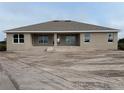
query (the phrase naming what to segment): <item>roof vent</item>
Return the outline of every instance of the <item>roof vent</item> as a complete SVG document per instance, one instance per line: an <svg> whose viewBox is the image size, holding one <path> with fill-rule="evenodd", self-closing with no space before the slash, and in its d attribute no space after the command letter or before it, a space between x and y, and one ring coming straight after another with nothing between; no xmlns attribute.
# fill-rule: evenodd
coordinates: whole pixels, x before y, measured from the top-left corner
<svg viewBox="0 0 124 93"><path fill-rule="evenodd" d="M71 22L71 20L65 20L65 22Z"/></svg>
<svg viewBox="0 0 124 93"><path fill-rule="evenodd" d="M52 22L61 22L59 20L55 20Z"/></svg>

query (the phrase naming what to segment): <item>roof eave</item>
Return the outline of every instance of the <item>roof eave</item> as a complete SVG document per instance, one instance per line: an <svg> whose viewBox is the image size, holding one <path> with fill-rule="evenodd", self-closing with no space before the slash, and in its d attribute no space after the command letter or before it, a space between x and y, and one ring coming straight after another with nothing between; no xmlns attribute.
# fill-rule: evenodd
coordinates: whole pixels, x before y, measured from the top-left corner
<svg viewBox="0 0 124 93"><path fill-rule="evenodd" d="M72 32L76 33L77 32L120 32L120 30L116 29L118 30L86 30L72 31L4 31L4 33L61 33Z"/></svg>

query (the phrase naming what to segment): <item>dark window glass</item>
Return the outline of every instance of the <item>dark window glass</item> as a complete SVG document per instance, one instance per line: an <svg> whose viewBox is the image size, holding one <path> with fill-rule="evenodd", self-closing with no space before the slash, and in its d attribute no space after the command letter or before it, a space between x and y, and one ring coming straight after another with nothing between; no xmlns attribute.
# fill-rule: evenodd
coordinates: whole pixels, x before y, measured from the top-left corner
<svg viewBox="0 0 124 93"><path fill-rule="evenodd" d="M40 41L39 39L39 43L43 43L43 42L42 38Z"/></svg>
<svg viewBox="0 0 124 93"><path fill-rule="evenodd" d="M66 36L65 41L67 45L75 45L76 39L76 37L74 36Z"/></svg>
<svg viewBox="0 0 124 93"><path fill-rule="evenodd" d="M90 40L89 39L85 39L85 42L90 42Z"/></svg>
<svg viewBox="0 0 124 93"><path fill-rule="evenodd" d="M15 34L13 35L14 43L18 43L18 34Z"/></svg>
<svg viewBox="0 0 124 93"><path fill-rule="evenodd" d="M108 36L108 42L113 42L113 33L109 33Z"/></svg>
<svg viewBox="0 0 124 93"><path fill-rule="evenodd" d="M18 39L14 39L14 43L18 43Z"/></svg>
<svg viewBox="0 0 124 93"><path fill-rule="evenodd" d="M48 36L44 36L44 44L47 44L48 42Z"/></svg>
<svg viewBox="0 0 124 93"><path fill-rule="evenodd" d="M38 38L38 42L42 44L48 44L48 36L39 36Z"/></svg>
<svg viewBox="0 0 124 93"><path fill-rule="evenodd" d="M19 38L24 38L24 35L23 34L19 34Z"/></svg>
<svg viewBox="0 0 124 93"><path fill-rule="evenodd" d="M113 42L113 40L109 39L108 42Z"/></svg>
<svg viewBox="0 0 124 93"><path fill-rule="evenodd" d="M24 43L24 35L22 34L14 34L13 37L14 43Z"/></svg>
<svg viewBox="0 0 124 93"><path fill-rule="evenodd" d="M13 38L14 36L14 38L18 38L18 34L14 34Z"/></svg>
<svg viewBox="0 0 124 93"><path fill-rule="evenodd" d="M24 39L19 39L20 44L21 43L24 43Z"/></svg>
<svg viewBox="0 0 124 93"><path fill-rule="evenodd" d="M84 42L90 42L90 33L85 33L85 38Z"/></svg>

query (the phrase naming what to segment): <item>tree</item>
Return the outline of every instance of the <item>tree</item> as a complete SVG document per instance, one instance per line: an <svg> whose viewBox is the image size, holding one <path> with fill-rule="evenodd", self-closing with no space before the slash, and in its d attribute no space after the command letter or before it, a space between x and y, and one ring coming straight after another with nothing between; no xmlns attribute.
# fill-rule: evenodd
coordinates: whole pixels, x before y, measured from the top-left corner
<svg viewBox="0 0 124 93"><path fill-rule="evenodd" d="M118 49L123 50L124 50L124 38L120 39L119 38L118 45Z"/></svg>

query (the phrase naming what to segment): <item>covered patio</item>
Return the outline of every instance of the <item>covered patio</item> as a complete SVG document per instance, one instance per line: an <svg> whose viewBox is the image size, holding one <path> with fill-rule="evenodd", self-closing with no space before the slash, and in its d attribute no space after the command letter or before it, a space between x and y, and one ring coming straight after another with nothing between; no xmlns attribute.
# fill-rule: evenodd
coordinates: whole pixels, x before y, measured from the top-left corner
<svg viewBox="0 0 124 93"><path fill-rule="evenodd" d="M80 33L37 33L39 34L34 33L32 35L31 33L32 41L32 45L35 46L80 46Z"/></svg>

